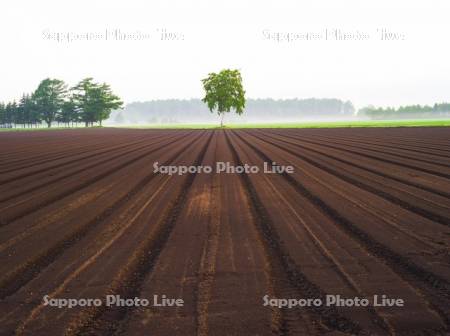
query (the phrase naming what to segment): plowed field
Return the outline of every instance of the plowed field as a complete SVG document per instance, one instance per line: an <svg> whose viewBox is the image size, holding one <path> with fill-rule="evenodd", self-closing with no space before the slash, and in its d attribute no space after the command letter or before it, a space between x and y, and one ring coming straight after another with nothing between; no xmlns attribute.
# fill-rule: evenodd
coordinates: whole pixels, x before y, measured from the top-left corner
<svg viewBox="0 0 450 336"><path fill-rule="evenodd" d="M7 335L363 335L446 335L450 324L450 130L446 128L364 129L160 130L95 129L43 132L0 132L0 335ZM45 295L50 299L103 299L108 295L118 295L122 298L175 298L184 300L184 306L121 306L91 305L60 308L45 304ZM155 161L162 165L185 166L215 166L217 162L261 167L260 172L253 174L197 173L178 175L155 173L153 167ZM368 298L372 302L367 306L314 305L307 307L280 308L264 304L265 295L273 299L321 299L324 303L328 295L339 295L343 298ZM263 173L262 166L273 163L294 166L294 173ZM372 297L402 298L404 306L373 306Z"/></svg>

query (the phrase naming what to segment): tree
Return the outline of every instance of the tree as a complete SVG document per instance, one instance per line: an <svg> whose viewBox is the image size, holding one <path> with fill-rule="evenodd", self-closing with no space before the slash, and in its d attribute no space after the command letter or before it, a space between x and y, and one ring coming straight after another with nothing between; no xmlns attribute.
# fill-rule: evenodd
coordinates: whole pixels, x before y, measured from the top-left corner
<svg viewBox="0 0 450 336"><path fill-rule="evenodd" d="M67 93L67 89L66 84L62 81L57 79L53 79L47 78L42 81L39 85L35 92L33 93L32 98L39 113L42 118L47 124L50 129L52 123L56 118L58 114L61 110L63 104Z"/></svg>
<svg viewBox="0 0 450 336"><path fill-rule="evenodd" d="M73 99L73 97L69 97L66 101L63 102L61 109L61 111L57 118L57 121L66 124L66 126L70 126L71 121L73 126L73 121L77 122L78 120L78 115L76 105Z"/></svg>
<svg viewBox="0 0 450 336"><path fill-rule="evenodd" d="M95 122L100 122L100 126L103 120L108 118L112 109L122 108L123 103L119 97L113 94L110 88L106 83L100 84L93 82L93 78L85 78L76 86L73 89L75 93L73 97L76 107L80 110L81 120L85 122L86 126L91 125Z"/></svg>
<svg viewBox="0 0 450 336"><path fill-rule="evenodd" d="M89 77L84 79L77 84L72 90L74 92L73 97L76 106L79 110L80 116L81 121L85 122L86 127L95 120L95 112L93 104L92 95L92 91L96 84L93 82L93 78Z"/></svg>
<svg viewBox="0 0 450 336"><path fill-rule="evenodd" d="M238 115L242 114L245 106L245 92L242 85L242 79L239 70L235 70L225 69L218 73L210 73L207 78L203 79L202 81L206 94L202 101L207 104L208 108L212 113L215 109L221 118L221 127L223 127L223 120L225 112L230 112L233 108Z"/></svg>
<svg viewBox="0 0 450 336"><path fill-rule="evenodd" d="M0 102L0 127L2 128L6 127L5 109L6 107L4 103L2 102Z"/></svg>
<svg viewBox="0 0 450 336"><path fill-rule="evenodd" d="M104 83L95 88L95 92L94 96L96 100L96 104L97 110L96 117L102 126L102 120L108 119L112 110L120 108L124 105L123 104L119 97L113 94L110 86Z"/></svg>
<svg viewBox="0 0 450 336"><path fill-rule="evenodd" d="M19 113L21 122L24 126L27 125L31 127L32 124L36 123L39 119L34 102L30 95L28 94L23 94L23 95L19 102L18 109Z"/></svg>
<svg viewBox="0 0 450 336"><path fill-rule="evenodd" d="M16 102L16 105L14 109L14 122L17 128L17 125L22 125L22 126L26 124L26 121L25 110L22 105L21 103L22 97L18 104Z"/></svg>
<svg viewBox="0 0 450 336"><path fill-rule="evenodd" d="M10 102L6 104L5 109L5 124L9 125L6 127L11 128L12 128L15 123L17 107L17 105L15 101L11 102L13 103Z"/></svg>

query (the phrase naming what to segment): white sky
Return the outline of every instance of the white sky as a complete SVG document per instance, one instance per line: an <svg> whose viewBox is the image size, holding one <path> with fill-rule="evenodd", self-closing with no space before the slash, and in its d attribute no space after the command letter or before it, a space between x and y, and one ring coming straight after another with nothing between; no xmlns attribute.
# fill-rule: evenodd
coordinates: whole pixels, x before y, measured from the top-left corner
<svg viewBox="0 0 450 336"><path fill-rule="evenodd" d="M357 107L368 104L380 105L425 104L450 100L450 1L379 0L373 1L351 0L270 1L230 0L180 0L72 1L41 0L37 1L9 0L0 3L0 101L19 98L22 92L32 92L42 78L51 77L62 79L72 85L84 77L91 76L100 81L106 81L126 102L168 98L198 98L203 94L200 80L209 72L227 68L239 68L242 72L247 96L282 98L333 97L352 100ZM365 41L333 41L329 40L278 42L266 39L263 32L297 33L322 32L326 29L370 33L370 38ZM60 32L85 33L102 33L107 29L150 34L150 38L139 41L118 41L111 37L107 40L60 42L48 39L48 33ZM161 28L178 33L184 40L161 41L156 33ZM377 29L383 28L398 33L403 39L395 41L381 41Z"/></svg>

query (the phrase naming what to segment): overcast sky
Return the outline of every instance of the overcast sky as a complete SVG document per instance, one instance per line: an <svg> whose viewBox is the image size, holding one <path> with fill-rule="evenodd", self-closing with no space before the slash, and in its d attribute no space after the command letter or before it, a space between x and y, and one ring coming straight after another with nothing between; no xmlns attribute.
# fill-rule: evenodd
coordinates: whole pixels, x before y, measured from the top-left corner
<svg viewBox="0 0 450 336"><path fill-rule="evenodd" d="M15 0L0 3L0 40L0 101L19 98L22 92L32 92L41 79L48 77L59 78L73 86L80 78L91 76L98 80L110 83L114 91L127 102L169 98L197 98L202 96L201 79L209 72L227 68L241 69L247 96L254 98L333 97L352 100L358 108L364 105L430 104L450 100L450 1L379 0L373 1L350 0L272 1L229 0L151 1L146 0L106 1L91 0L65 1L47 0L31 1ZM390 40L381 39L383 30L389 32ZM128 34L127 41L117 39L120 34ZM172 34L161 38L161 31Z"/></svg>

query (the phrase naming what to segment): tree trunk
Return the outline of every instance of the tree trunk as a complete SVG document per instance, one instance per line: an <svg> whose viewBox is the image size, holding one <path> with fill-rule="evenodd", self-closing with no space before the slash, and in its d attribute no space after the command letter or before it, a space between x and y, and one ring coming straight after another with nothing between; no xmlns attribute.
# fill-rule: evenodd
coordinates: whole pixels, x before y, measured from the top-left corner
<svg viewBox="0 0 450 336"><path fill-rule="evenodd" d="M220 126L222 129L223 125L224 113L221 113L221 122Z"/></svg>

